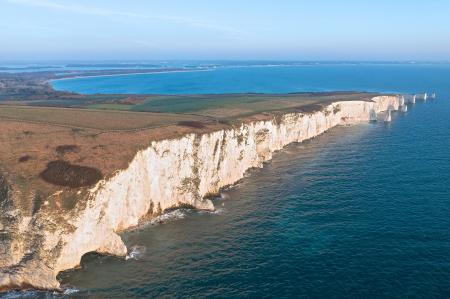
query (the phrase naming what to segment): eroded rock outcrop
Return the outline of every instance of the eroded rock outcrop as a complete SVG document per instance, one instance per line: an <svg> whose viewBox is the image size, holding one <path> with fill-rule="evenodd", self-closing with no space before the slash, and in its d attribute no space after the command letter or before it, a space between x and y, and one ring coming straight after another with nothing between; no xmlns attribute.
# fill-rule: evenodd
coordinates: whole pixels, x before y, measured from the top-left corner
<svg viewBox="0 0 450 299"><path fill-rule="evenodd" d="M272 154L293 142L299 142L316 136L337 125L374 120L374 113L390 110L398 110L403 98L395 96L378 96L369 101L344 101L332 103L319 111L308 113L290 113L268 120L254 122L205 134L189 134L177 139L158 141L153 142L150 147L138 152L127 169L119 171L111 178L101 181L92 189L79 192L78 196L87 198L66 213L55 215L45 209L46 200L37 196L33 199L36 205L31 216L23 216L14 201L14 187L10 186L4 177L0 176L0 235L1 239L0 258L0 289L31 287L45 289L55 289L60 286L56 278L58 272L78 266L84 253L95 252L120 256L126 256L127 250L118 233L128 228L138 225L142 220L174 206L189 205L199 209L214 210L214 205L205 196L217 193L223 187L234 183L241 179L249 168L262 166L263 162L272 158Z"/></svg>

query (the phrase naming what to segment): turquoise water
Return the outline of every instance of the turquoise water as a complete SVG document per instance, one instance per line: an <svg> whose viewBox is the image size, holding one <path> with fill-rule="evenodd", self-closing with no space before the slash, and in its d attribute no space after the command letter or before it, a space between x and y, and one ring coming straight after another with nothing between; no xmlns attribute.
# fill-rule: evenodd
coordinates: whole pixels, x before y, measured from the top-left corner
<svg viewBox="0 0 450 299"><path fill-rule="evenodd" d="M304 91L352 90L373 91L422 91L445 83L450 65L446 64L438 65L399 65L367 64L353 65L321 65L285 66L223 67L202 71L192 71L155 74L144 74L82 78L66 79L52 82L53 87L58 90L73 91L87 94L104 93L118 94L123 93L148 94L201 94L254 92L259 93L284 93Z"/></svg>
<svg viewBox="0 0 450 299"><path fill-rule="evenodd" d="M225 91L288 92L303 90L337 89L341 90L364 89L408 92L436 91L439 99L410 106L407 114L394 113L392 124L377 123L335 128L313 140L289 146L278 154L262 169L251 170L248 176L216 200L217 213L179 211L163 224L148 225L122 235L128 247L135 248L136 258L127 260L90 255L83 258L82 269L64 273L59 277L65 286L78 289L70 296L100 298L205 297L230 298L236 297L363 298L447 298L450 294L450 65L349 66L345 65L296 68L271 68L229 69L199 73L165 74L126 78L146 82L139 85L157 92L221 92ZM119 78L92 79L93 87L104 93L108 79L120 86L110 86L108 90L142 90L129 82L121 84ZM88 89L87 84L77 80L78 88Z"/></svg>

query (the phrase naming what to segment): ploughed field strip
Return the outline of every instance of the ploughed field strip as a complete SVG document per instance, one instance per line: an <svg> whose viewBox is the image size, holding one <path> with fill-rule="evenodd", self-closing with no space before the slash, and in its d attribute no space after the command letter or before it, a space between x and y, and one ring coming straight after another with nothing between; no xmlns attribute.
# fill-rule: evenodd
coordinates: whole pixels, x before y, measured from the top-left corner
<svg viewBox="0 0 450 299"><path fill-rule="evenodd" d="M110 131L115 130L120 131L155 128L171 125L175 125L181 121L186 121L207 122L212 120L205 117L185 114L184 115L168 113L137 112L117 111L110 111L106 110L102 111L68 108L39 107L19 106L0 106L0 120L8 120L23 121L33 123L39 123L58 126L64 126L78 128Z"/></svg>

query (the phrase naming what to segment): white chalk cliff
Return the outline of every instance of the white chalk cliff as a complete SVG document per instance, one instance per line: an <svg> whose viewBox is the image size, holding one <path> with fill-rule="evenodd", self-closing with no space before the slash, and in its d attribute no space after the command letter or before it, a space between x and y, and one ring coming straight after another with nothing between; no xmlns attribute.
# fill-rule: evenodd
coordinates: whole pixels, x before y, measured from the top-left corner
<svg viewBox="0 0 450 299"><path fill-rule="evenodd" d="M344 101L332 103L320 111L309 113L291 113L265 121L257 121L235 127L201 135L190 134L178 139L155 141L148 148L137 153L127 169L118 172L112 177L99 183L89 191L89 198L86 204L65 215L58 215L64 219L65 225L58 225L51 215L40 212L32 217L21 217L18 212L6 204L0 208L11 221L0 223L0 238L2 232L7 232L9 236L4 238L0 254L0 289L31 287L45 289L55 289L60 286L55 276L61 271L76 267L85 253L94 252L122 256L127 255L127 249L118 233L128 228L138 225L142 219L174 206L189 205L199 209L214 210L213 202L203 197L220 192L220 188L234 183L243 178L245 172L251 167L261 167L263 162L271 159L274 152L293 142L299 142L316 136L340 124L373 121L374 114L389 110L398 110L404 99L399 96L378 96L369 101ZM14 197L13 192L0 178L0 197Z"/></svg>

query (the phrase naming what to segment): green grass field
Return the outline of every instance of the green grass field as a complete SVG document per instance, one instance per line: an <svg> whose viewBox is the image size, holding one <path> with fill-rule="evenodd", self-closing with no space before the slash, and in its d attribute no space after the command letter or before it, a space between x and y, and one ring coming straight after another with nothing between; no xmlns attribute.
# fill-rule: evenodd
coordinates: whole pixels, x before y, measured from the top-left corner
<svg viewBox="0 0 450 299"><path fill-rule="evenodd" d="M256 94L207 95L183 96L149 96L145 102L130 106L128 105L120 106L115 105L107 106L100 106L106 109L120 109L136 111L162 112L165 113L186 113L207 115L220 118L235 117L260 113L264 112L279 111L315 104L325 103L333 101L344 100L367 100L376 95L373 94L359 93L320 93L314 94L307 93L303 94L286 94L282 95ZM93 106L98 108L99 106Z"/></svg>

